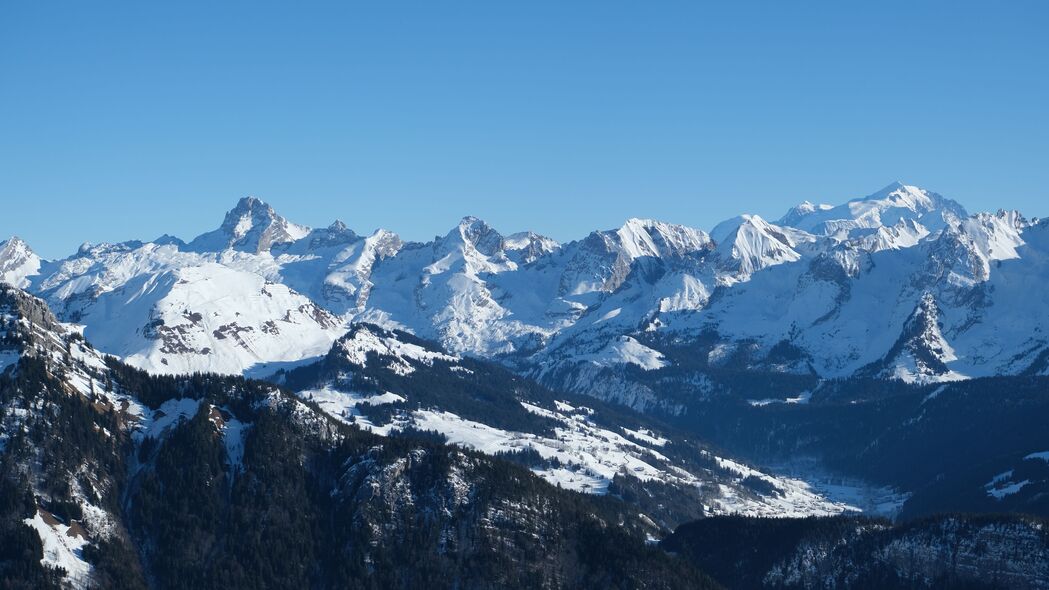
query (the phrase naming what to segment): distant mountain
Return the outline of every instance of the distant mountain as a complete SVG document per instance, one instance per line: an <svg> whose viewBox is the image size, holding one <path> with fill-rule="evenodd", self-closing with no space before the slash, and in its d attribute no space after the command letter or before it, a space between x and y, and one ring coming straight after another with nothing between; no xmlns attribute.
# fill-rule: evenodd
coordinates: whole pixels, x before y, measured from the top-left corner
<svg viewBox="0 0 1049 590"><path fill-rule="evenodd" d="M187 245L190 251L219 252L226 250L233 250L255 254L269 251L274 247L295 242L307 236L311 232L308 228L291 223L279 215L267 204L254 197L247 197L240 200L235 208L228 212L221 226L216 230L200 235ZM354 238L351 231L347 237Z"/></svg>
<svg viewBox="0 0 1049 590"><path fill-rule="evenodd" d="M681 343L716 334L712 363L745 350L750 370L811 373L826 379L857 374L891 354L919 302L930 296L938 311L942 336L954 352L928 379L1014 374L1030 370L1049 347L1039 313L1049 303L1023 284L1045 278L1046 224L1009 212L969 215L958 203L923 189L895 182L877 193L836 206L801 203L774 225L750 214L721 223L710 232L652 220L632 219L616 230L594 232L581 240L562 245L531 231L505 236L479 219L468 217L447 234L427 243L406 243L385 229L363 238L338 221L325 229L310 229L288 221L259 199L243 198L216 229L186 243L169 237L146 243L87 245L68 259L42 262L21 242L12 238L0 251L4 280L43 296L64 320L81 323L100 348L157 373L205 370L236 374L259 366L317 357L356 320L401 329L436 341L453 352L495 359L558 388L578 389L579 375L626 365L668 372L672 361L656 365L648 359L668 358L656 341ZM604 398L625 398L644 384L627 379ZM783 364L775 356L788 345L797 360ZM218 293L193 299L187 292ZM988 330L1008 330L1003 339Z"/></svg>
<svg viewBox="0 0 1049 590"><path fill-rule="evenodd" d="M0 283L5 283L18 287L24 287L30 284L29 277L39 273L41 260L29 247L24 241L17 237L13 237L0 243Z"/></svg>

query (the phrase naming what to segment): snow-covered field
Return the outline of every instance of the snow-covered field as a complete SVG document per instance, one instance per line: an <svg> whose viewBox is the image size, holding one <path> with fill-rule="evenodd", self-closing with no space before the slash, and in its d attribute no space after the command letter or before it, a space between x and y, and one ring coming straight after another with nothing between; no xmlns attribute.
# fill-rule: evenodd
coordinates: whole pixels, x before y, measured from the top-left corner
<svg viewBox="0 0 1049 590"><path fill-rule="evenodd" d="M65 572L65 579L76 587L83 587L91 571L91 565L83 558L83 548L88 544L83 532L62 523L49 513L38 511L33 517L25 519L25 523L34 529L40 537L43 548L43 554L42 563L49 566L63 568Z"/></svg>
<svg viewBox="0 0 1049 590"><path fill-rule="evenodd" d="M767 516L827 515L860 509L853 505L831 498L800 480L773 476L720 457L714 458L731 485L710 483L714 480L708 474L686 471L659 450L671 441L655 432L622 428L617 431L596 425L590 418L592 410L558 401L552 409L525 402L521 405L530 412L553 420L558 424L552 436L500 429L441 410L420 409L386 424L374 424L360 413L357 407L360 403L378 404L402 401L404 397L389 392L379 395L362 395L325 388L298 392L300 398L317 403L326 413L344 422L384 435L392 434L409 427L443 434L449 442L492 455L530 450L538 454L546 464L532 468L533 472L552 484L583 493L604 494L617 474L629 475L642 481L659 481L667 484L705 489L717 498L705 509L710 513L737 513ZM762 495L740 488L739 482L748 476L768 482L780 492L774 495Z"/></svg>

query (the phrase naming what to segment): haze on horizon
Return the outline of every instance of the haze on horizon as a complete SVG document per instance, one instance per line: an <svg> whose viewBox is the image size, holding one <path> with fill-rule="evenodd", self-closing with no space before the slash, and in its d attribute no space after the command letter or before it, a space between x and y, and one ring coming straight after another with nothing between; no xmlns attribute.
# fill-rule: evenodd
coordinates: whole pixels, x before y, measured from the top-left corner
<svg viewBox="0 0 1049 590"><path fill-rule="evenodd" d="M1029 216L1045 216L1049 175L1049 78L1043 75L1049 55L1049 3L1022 1L994 7L972 2L846 6L824 1L798 7L768 3L631 5L624 3L533 3L517 6L476 3L363 6L324 2L305 10L275 3L186 3L165 6L68 4L62 12L25 2L0 7L0 239L16 233L48 259L68 255L83 241L149 240L167 232L187 240L214 227L241 196L256 195L293 222L323 227L338 217L360 233L383 226L415 241L446 233L463 215L476 215L506 233L530 228L564 242L619 225L628 217L650 217L708 229L723 219L748 211L774 220L802 199L836 204L874 192L896 179L951 197L972 211L1014 208Z"/></svg>

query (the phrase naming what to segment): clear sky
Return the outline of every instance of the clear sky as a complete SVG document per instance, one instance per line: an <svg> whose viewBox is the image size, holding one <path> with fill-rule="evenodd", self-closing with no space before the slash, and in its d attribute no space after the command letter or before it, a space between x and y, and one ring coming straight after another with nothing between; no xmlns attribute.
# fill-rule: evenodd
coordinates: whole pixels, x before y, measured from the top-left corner
<svg viewBox="0 0 1049 590"><path fill-rule="evenodd" d="M464 214L478 215L506 233L530 228L564 241L618 225L629 216L653 217L705 228L744 211L775 218L801 199L837 202L872 192L897 179L954 197L972 210L1017 208L1031 216L1049 216L1049 2L579 2L78 2L58 3L12 0L0 4L0 235L19 234L46 258L70 255L80 243L154 238L166 232L188 239L215 226L241 195L258 195L291 220L318 227L338 217L362 233L384 226L414 240L446 233Z"/></svg>

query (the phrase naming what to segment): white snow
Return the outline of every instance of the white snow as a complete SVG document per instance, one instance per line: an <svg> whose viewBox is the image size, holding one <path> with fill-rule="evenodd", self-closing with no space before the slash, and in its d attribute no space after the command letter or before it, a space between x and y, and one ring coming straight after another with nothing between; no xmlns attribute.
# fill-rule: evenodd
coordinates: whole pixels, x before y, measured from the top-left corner
<svg viewBox="0 0 1049 590"><path fill-rule="evenodd" d="M752 406L760 407L776 403L795 404L807 404L810 400L813 394L813 391L804 391L794 397L778 398L748 399L747 403Z"/></svg>
<svg viewBox="0 0 1049 590"><path fill-rule="evenodd" d="M358 404L382 405L406 400L402 396L389 392L378 395L368 395L344 392L330 387L320 389L306 390L295 393L302 399L316 403L324 412L346 423L354 423L360 425L370 425L371 423L361 416L357 408Z"/></svg>
<svg viewBox="0 0 1049 590"><path fill-rule="evenodd" d="M1017 493L1024 487L1030 483L1029 479L1018 482L1010 482L1006 485L987 490L988 494L1000 500L1007 496Z"/></svg>
<svg viewBox="0 0 1049 590"><path fill-rule="evenodd" d="M637 430L628 429L624 427L622 429L628 436L646 443L659 447L666 445L669 441L669 439L665 438L650 430L642 428Z"/></svg>
<svg viewBox="0 0 1049 590"><path fill-rule="evenodd" d="M53 525L49 524L39 510L32 518L28 518L23 521L35 530L39 536L43 545L43 557L40 563L50 566L63 568L66 572L65 579L75 587L81 588L87 586L91 569L90 564L85 561L82 554L84 547L89 543L82 535L70 534L70 526L60 523Z"/></svg>
<svg viewBox="0 0 1049 590"><path fill-rule="evenodd" d="M788 462L768 466L766 471L780 477L804 482L812 491L832 502L858 509L865 513L894 519L911 494L886 486L879 486L858 478L845 476L827 470L820 459L811 457L795 457Z"/></svg>
<svg viewBox="0 0 1049 590"><path fill-rule="evenodd" d="M1025 460L1041 460L1045 461L1049 464L1049 451L1038 452L1032 453L1024 457Z"/></svg>
<svg viewBox="0 0 1049 590"><path fill-rule="evenodd" d="M237 473L243 469L244 444L246 434L251 425L243 422L235 418L231 418L224 421L221 431L228 462L233 473Z"/></svg>
<svg viewBox="0 0 1049 590"><path fill-rule="evenodd" d="M42 260L29 247L26 243L17 237L14 236L0 243L0 283L6 283L18 288L27 288L30 284L30 278L39 273Z"/></svg>
<svg viewBox="0 0 1049 590"><path fill-rule="evenodd" d="M710 237L703 231L689 227L647 219L630 218L615 232L622 250L631 260L643 257L679 256L700 250L710 243Z"/></svg>
<svg viewBox="0 0 1049 590"><path fill-rule="evenodd" d="M736 474L742 478L753 477L773 485L781 491L780 495L761 496L756 498L747 496L741 493L740 489L724 485L720 486L722 497L716 500L715 512L727 514L742 514L750 516L787 517L822 516L858 511L859 507L843 502L830 500L814 490L807 482L797 479L771 476L732 460L714 456L716 463L723 469Z"/></svg>
<svg viewBox="0 0 1049 590"><path fill-rule="evenodd" d="M984 486L986 491L987 495L993 497L997 500L1001 500L1008 496L1019 492L1022 488L1031 483L1030 480L1024 480L1017 482L1012 481L1014 470L1009 470L995 476Z"/></svg>
<svg viewBox="0 0 1049 590"><path fill-rule="evenodd" d="M719 284L728 285L747 280L756 272L769 267L800 260L802 255L793 249L797 244L815 240L806 233L771 225L757 215L743 215L718 225L710 234L718 241L717 252L722 261L721 269L723 274L719 277Z"/></svg>
<svg viewBox="0 0 1049 590"><path fill-rule="evenodd" d="M390 368L399 374L404 375L412 373L415 368L404 359L409 359L421 362L427 365L432 365L435 359L451 362L456 362L460 358L428 349L413 343L408 343L394 337L377 334L368 327L362 326L356 331L352 337L340 341L338 345L347 360L361 366L367 365L367 357L369 353L374 353L384 356L394 357Z"/></svg>
<svg viewBox="0 0 1049 590"><path fill-rule="evenodd" d="M928 383L963 380L966 376L953 370L944 371L931 366L922 359L926 356L932 356L946 366L959 359L953 348L943 335L939 325L940 309L931 293L925 293L911 317L904 326L904 330L920 330L905 343L904 350L895 359L886 359L895 364L888 369L890 376L908 383Z"/></svg>
<svg viewBox="0 0 1049 590"><path fill-rule="evenodd" d="M628 474L643 481L657 480L684 486L703 486L701 478L672 464L658 449L670 441L656 433L646 430L624 430L627 436L635 438L637 442L618 433L595 425L589 418L592 412L587 408L574 408L562 402L556 403L557 411L522 402L527 411L555 420L560 424L553 437L503 430L444 411L422 410L413 412L407 421L396 421L380 427L359 419L355 422L363 428L382 434L390 434L408 426L441 433L453 444L457 444L489 454L519 451L530 447L545 459L556 459L562 466L534 468L536 474L553 484L576 491L598 494L607 493L608 486L617 473ZM749 475L770 481L785 493L781 496L767 497L741 491L726 484L719 489L722 496L711 508L714 512L774 516L789 516L835 514L855 508L845 503L828 500L801 481L770 476L735 462L716 457L718 463L741 479Z"/></svg>
<svg viewBox="0 0 1049 590"><path fill-rule="evenodd" d="M193 418L199 410L200 400L188 398L178 398L165 401L158 409L150 412L140 419L139 427L134 436L139 440L149 437L156 438L161 438L165 431L171 427L176 425L182 420L187 420Z"/></svg>
<svg viewBox="0 0 1049 590"><path fill-rule="evenodd" d="M941 228L947 223L965 217L965 210L958 204L913 186L896 182L869 196L852 200L840 206L815 208L807 211L791 212L781 220L807 232L836 237L840 240L854 236L857 230L876 229L895 225L901 221L915 222L933 231Z"/></svg>
<svg viewBox="0 0 1049 590"><path fill-rule="evenodd" d="M945 385L941 385L934 390L928 394L923 398L922 403L923 404L938 397L942 392L946 390L947 386L945 383Z"/></svg>
<svg viewBox="0 0 1049 590"><path fill-rule="evenodd" d="M663 355L654 349L644 346L631 336L621 336L597 353L589 355L579 355L578 360L588 360L598 365L605 366L619 364L634 364L647 371L659 369L669 365Z"/></svg>

